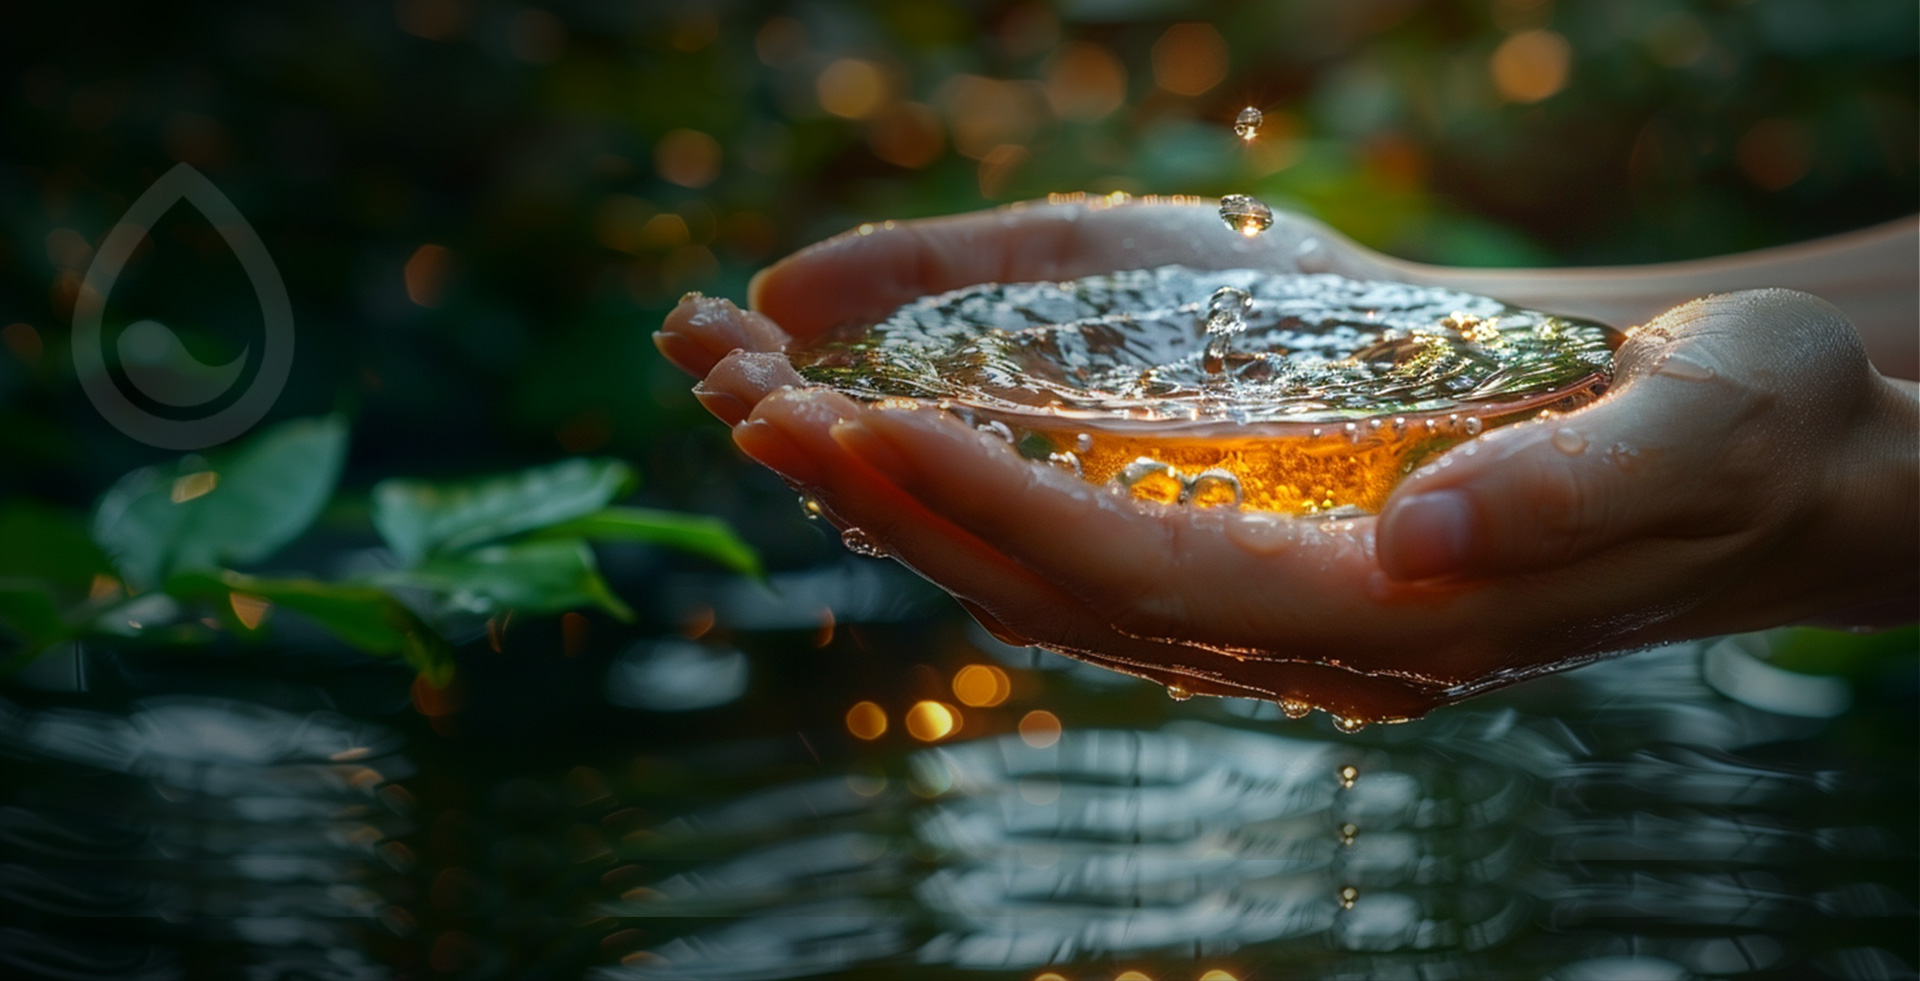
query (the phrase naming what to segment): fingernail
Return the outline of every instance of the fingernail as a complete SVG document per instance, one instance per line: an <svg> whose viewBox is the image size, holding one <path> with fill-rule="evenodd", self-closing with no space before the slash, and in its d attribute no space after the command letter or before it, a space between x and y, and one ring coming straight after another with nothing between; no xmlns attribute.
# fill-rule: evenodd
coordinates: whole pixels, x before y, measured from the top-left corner
<svg viewBox="0 0 1920 981"><path fill-rule="evenodd" d="M737 425L749 415L751 408L746 401L730 393L705 388L704 383L696 385L692 391L697 401L713 415L728 425Z"/></svg>
<svg viewBox="0 0 1920 981"><path fill-rule="evenodd" d="M905 485L915 476L915 469L909 460L888 440L857 420L850 420L835 424L830 431L833 438L852 455L895 483Z"/></svg>
<svg viewBox="0 0 1920 981"><path fill-rule="evenodd" d="M817 465L792 438L764 420L749 420L734 428L733 437L736 444L751 458L793 480L805 484L818 484L820 473Z"/></svg>
<svg viewBox="0 0 1920 981"><path fill-rule="evenodd" d="M1402 580L1418 580L1458 573L1466 567L1474 537L1475 517L1467 495L1458 490L1440 490L1414 496L1401 501L1384 517L1380 530L1380 540L1383 546L1382 563L1389 575Z"/></svg>

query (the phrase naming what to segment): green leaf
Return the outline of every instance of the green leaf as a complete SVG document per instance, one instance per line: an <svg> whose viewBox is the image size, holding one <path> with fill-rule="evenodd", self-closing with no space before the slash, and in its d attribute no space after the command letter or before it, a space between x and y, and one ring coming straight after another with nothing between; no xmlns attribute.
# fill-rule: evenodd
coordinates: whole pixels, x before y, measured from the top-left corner
<svg viewBox="0 0 1920 981"><path fill-rule="evenodd" d="M27 500L19 500L0 507L0 578L37 579L63 591L86 594L97 574L114 572L111 562L89 536L81 523L62 511Z"/></svg>
<svg viewBox="0 0 1920 981"><path fill-rule="evenodd" d="M667 546L709 558L734 571L757 578L764 578L764 573L756 552L736 535L726 522L715 517L639 508L611 507L544 530L541 536L576 537L598 542L634 542Z"/></svg>
<svg viewBox="0 0 1920 981"><path fill-rule="evenodd" d="M403 564L412 567L432 555L458 551L591 513L632 489L636 476L625 463L615 460L571 459L543 467L461 483L439 483L399 479L385 480L373 489L373 523Z"/></svg>
<svg viewBox="0 0 1920 981"><path fill-rule="evenodd" d="M276 579L250 576L230 571L214 572L191 571L174 575L166 582L166 592L180 600L211 602L231 610L232 594L238 593L305 616L350 646L374 655L401 657L436 683L443 686L452 671L451 649L445 640L406 605L378 586L355 583L334 583L305 579Z"/></svg>
<svg viewBox="0 0 1920 981"><path fill-rule="evenodd" d="M17 580L0 580L0 626L19 637L24 647L24 653L34 653L70 636L72 631L61 615L54 597L40 582Z"/></svg>
<svg viewBox="0 0 1920 981"><path fill-rule="evenodd" d="M509 608L535 613L550 613L596 605L622 620L632 619L633 613L609 588L598 572L591 549L580 539L541 539L487 547L463 553L434 557L411 569L383 574L377 582L423 588L445 597L456 606L483 613Z"/></svg>
<svg viewBox="0 0 1920 981"><path fill-rule="evenodd" d="M347 443L347 426L342 418L331 416L318 419L294 420L263 431L233 450L206 458L190 456L171 464L147 467L125 475L101 499L94 513L93 537L113 558L125 579L138 588L154 587L175 570L208 569L263 560L305 530L320 513L337 482Z"/></svg>

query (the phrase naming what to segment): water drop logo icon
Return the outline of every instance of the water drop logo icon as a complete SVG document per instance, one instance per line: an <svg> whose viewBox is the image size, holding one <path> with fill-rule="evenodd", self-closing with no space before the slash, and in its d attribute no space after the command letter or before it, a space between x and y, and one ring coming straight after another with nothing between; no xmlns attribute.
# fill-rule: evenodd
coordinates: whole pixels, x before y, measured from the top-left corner
<svg viewBox="0 0 1920 981"><path fill-rule="evenodd" d="M281 275L261 239L228 197L190 165L178 164L147 189L103 239L74 304L72 341L74 362L83 389L102 416L128 436L158 448L183 451L202 449L236 438L264 417L285 386L292 360L294 336L290 303ZM197 418L174 419L155 414L132 401L109 372L103 351L102 320L107 298L139 243L173 205L184 201L201 212L233 252L254 289L262 313L263 337L258 349L258 367L248 388L223 408ZM229 363L210 365L197 361L172 331L158 322L143 319L124 329L115 347L127 382L153 403L183 410L209 405L228 396L256 351L251 344Z"/></svg>

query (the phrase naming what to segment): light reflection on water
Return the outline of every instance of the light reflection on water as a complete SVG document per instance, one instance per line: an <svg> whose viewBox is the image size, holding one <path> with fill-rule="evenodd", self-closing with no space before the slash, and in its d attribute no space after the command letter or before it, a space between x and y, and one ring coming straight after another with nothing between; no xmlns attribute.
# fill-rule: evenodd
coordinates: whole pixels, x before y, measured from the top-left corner
<svg viewBox="0 0 1920 981"><path fill-rule="evenodd" d="M1875 863L1913 861L1900 839L1881 828L1846 826L1850 805L1862 791L1831 771L1762 762L1757 753L1812 735L1820 718L1765 676L1778 668L1729 656L1725 642L1649 651L1359 741L1269 719L1259 703L1217 704L1212 721L1178 720L1152 731L1068 728L1057 743L1039 749L1010 734L915 751L884 780L857 775L782 785L661 823L638 858L688 866L604 911L676 935L599 972L605 978L794 977L878 965L1033 976L1047 970L1105 978L1129 964L1160 964L1165 977L1210 969L1324 978L1526 977L1571 979L1763 976L1900 977L1905 962L1885 949L1847 945L1848 924L1914 920L1901 892L1873 879ZM1760 689L1759 706L1728 697ZM1835 702L1816 685L1813 709Z"/></svg>

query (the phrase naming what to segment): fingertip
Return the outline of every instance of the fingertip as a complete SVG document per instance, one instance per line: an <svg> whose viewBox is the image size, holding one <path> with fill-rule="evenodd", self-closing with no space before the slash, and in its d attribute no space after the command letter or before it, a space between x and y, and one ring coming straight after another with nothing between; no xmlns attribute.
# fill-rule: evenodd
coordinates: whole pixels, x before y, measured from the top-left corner
<svg viewBox="0 0 1920 981"><path fill-rule="evenodd" d="M1464 489L1446 488L1416 494L1394 501L1380 519L1377 532L1379 563L1388 576L1397 581L1416 581L1463 574L1469 567L1480 532L1478 518L1472 501Z"/></svg>

